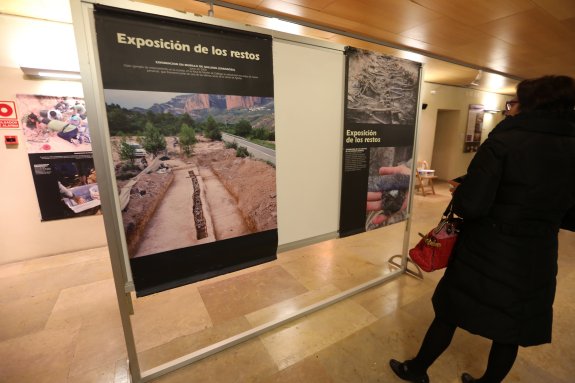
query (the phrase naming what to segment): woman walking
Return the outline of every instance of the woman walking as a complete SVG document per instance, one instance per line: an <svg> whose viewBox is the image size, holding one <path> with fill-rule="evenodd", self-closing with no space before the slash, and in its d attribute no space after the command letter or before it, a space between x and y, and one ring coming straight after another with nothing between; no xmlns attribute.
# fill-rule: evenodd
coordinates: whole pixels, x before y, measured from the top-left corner
<svg viewBox="0 0 575 383"><path fill-rule="evenodd" d="M553 314L552 307L556 288L558 233L560 227L575 231L575 80L566 76L546 76L536 79L522 81L517 88L518 114L507 118L497 125L479 149L469 166L467 174L453 194L454 212L463 218L465 223L452 258L432 298L435 315L417 355L412 359L402 362L392 359L389 364L397 376L406 381L422 383L430 382L426 371L449 345L456 329L460 328L492 340L487 367L482 377L475 378L465 372L461 377L462 383L501 383L514 364L519 346L526 347L551 342Z"/></svg>

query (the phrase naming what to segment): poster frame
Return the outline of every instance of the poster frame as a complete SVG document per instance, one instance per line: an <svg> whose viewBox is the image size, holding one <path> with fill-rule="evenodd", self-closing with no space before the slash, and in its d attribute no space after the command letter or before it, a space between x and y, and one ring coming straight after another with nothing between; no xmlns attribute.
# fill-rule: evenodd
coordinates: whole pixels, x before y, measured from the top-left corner
<svg viewBox="0 0 575 383"><path fill-rule="evenodd" d="M205 125L206 112L220 123L231 121L232 128L238 119L244 119L267 130L274 127L273 45L271 35L214 26L199 22L96 4L94 8L98 55L103 86L106 114L116 176L115 183L120 194L121 206L115 207L121 217L137 298L276 260L278 240L275 166L249 159L250 167L246 166L222 180L217 170L211 169L237 204L237 213L228 217L235 227L224 224L210 213L219 205L211 196L204 172L204 154L184 153L182 145L169 145L156 149L146 144L146 131L150 129L164 136L167 144L177 137L181 118L192 116L193 121L187 122L197 131ZM119 151L120 143L130 141L144 146L143 156L150 164L131 159L131 166ZM237 187L247 180L263 193L244 193ZM222 147L227 139L223 127L218 137L209 139ZM199 139L192 152L204 153L203 140ZM156 105L170 105L170 113L160 112ZM165 121L166 114L176 119L176 125ZM119 121L111 117L119 111L125 119ZM188 115L183 108L195 108ZM174 190L181 190L180 196L174 197ZM172 105L183 100L187 105ZM211 147L210 154L220 151ZM258 156L250 152L250 158Z"/></svg>
<svg viewBox="0 0 575 383"><path fill-rule="evenodd" d="M131 292L135 290L132 277L121 219L118 213L119 199L116 192L115 178L113 164L108 160L112 157L107 122L101 73L99 64L93 11L96 4L201 23L224 28L231 28L250 32L271 34L273 40L278 39L330 49L341 50L343 59L343 46L333 43L235 23L208 17L208 18L161 7L124 0L70 0L73 23L76 38L85 102L92 118L91 125L100 127L94 130L92 146L95 164L99 172L102 208L115 287L127 351L130 376L132 382L146 382L253 338L296 319L317 311L402 275L407 270L407 249L409 238L411 195L403 242L402 267L389 273L359 285L285 316L246 331L146 371L141 371L137 354L135 338L130 315L134 315ZM414 144L414 154L416 150L417 133L416 129ZM416 128L419 115L419 107L416 119Z"/></svg>
<svg viewBox="0 0 575 383"><path fill-rule="evenodd" d="M391 215L392 222L377 225L370 229L361 213L366 202L360 200L360 196L368 192L368 180L370 176L370 165L373 148L382 149L391 145L395 148L411 143L410 157L412 162L416 163L415 156L416 152L415 148L417 128L417 119L420 108L422 64L411 60L391 56L387 54L371 51L362 48L348 47L345 52L346 60L346 73L345 86L346 102L344 106L345 119L343 129L345 133L342 142L342 151L341 186L340 219L339 226L340 236L347 236L354 235L404 221L408 218L411 200L407 198L407 208L404 216L399 220L393 219L398 210ZM373 57L380 57L392 60L397 67L401 61L408 62L415 65L413 73L417 73L417 81L413 83L413 90L418 89L412 104L414 114L412 124L399 124L393 122L393 116L389 116L391 121L387 122L380 120L373 122L358 121L349 115L353 112L349 107L350 101L350 84L351 78L352 56L359 56L369 54ZM359 159L348 161L347 154L348 150L363 152ZM414 165L412 165L409 174L409 181L406 190L412 190L414 183ZM373 136L378 144L363 141ZM351 225L349 221L357 221L361 220L361 224ZM366 190L361 190L357 185L362 185ZM357 139L355 133L361 133ZM380 100L379 105L385 102Z"/></svg>
<svg viewBox="0 0 575 383"><path fill-rule="evenodd" d="M482 104L469 104L468 109L466 130L464 138L464 142L463 153L473 153L477 152L482 139L483 123L484 125L485 106Z"/></svg>

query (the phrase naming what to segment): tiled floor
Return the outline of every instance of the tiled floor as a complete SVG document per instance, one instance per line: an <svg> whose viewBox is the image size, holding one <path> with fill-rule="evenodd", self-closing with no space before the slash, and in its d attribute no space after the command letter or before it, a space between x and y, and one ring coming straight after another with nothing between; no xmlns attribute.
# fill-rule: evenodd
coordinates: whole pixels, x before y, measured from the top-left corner
<svg viewBox="0 0 575 383"><path fill-rule="evenodd" d="M135 314L132 319L141 368L146 371L156 366L297 311L363 283L391 273L387 259L401 252L404 223L356 236L329 241L279 254L277 261L146 297L133 299ZM423 282L403 275L207 358L156 379L156 383L197 382L351 383L374 382L400 382L391 373L387 363L392 356L401 359L413 356L433 315L430 299L441 272L426 274ZM102 248L0 266L0 383L128 382L127 357L107 249ZM506 381L528 383L566 383L575 381L575 333L572 329L575 318L575 301L571 298L575 287L575 233L560 232L560 267L555 308L554 340L552 344L520 350L517 362ZM490 342L458 330L451 346L429 371L433 383L457 383L463 370L479 376L486 362ZM438 183L436 195L414 196L414 218L411 229L410 244L417 242L417 232L425 232L436 223L449 198L446 184Z"/></svg>

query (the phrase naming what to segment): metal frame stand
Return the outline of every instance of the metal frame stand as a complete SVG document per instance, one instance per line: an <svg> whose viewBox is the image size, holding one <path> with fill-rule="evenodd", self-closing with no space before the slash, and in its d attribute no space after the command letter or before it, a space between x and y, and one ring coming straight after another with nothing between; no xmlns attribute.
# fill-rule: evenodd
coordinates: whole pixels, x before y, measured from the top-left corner
<svg viewBox="0 0 575 383"><path fill-rule="evenodd" d="M412 261L408 256L406 259L407 264L404 273L422 281L424 279L422 271L419 266ZM403 256L398 254L391 257L388 261L389 264L399 269L403 269L402 263L399 263L395 260L398 258L404 259ZM415 270L411 270L409 267L409 263L414 266Z"/></svg>
<svg viewBox="0 0 575 383"><path fill-rule="evenodd" d="M125 243L124 234L117 208L120 203L116 190L110 144L99 64L93 13L93 4L100 4L125 9L150 13L178 19L193 19L207 24L244 30L263 31L258 28L243 26L234 23L218 20L201 18L172 10L126 0L70 0L79 57L84 95L90 115L90 123L100 128L95 130L93 145L94 161L99 173L99 183L102 206L116 292L128 356L128 367L131 375L130 380L135 383L146 382L253 338L287 323L327 307L406 273L413 274L407 267L407 252L411 217L408 215L403 244L403 255L393 256L389 263L398 270L367 282L281 318L254 328L146 371L140 370L134 334L130 316L134 314L130 291L133 291L133 282ZM297 42L299 38L274 31L272 35ZM398 257L402 258L401 264L391 260ZM421 93L422 76L420 71L419 92ZM409 208L411 209L413 193L410 193ZM318 45L332 46L319 40ZM300 38L308 44L310 39ZM410 187L413 187L413 173Z"/></svg>

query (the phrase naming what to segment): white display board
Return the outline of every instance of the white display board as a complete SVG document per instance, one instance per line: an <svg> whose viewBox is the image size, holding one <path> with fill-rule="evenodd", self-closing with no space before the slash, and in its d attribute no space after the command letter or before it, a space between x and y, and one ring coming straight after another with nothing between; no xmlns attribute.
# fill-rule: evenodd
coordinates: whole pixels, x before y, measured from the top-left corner
<svg viewBox="0 0 575 383"><path fill-rule="evenodd" d="M345 62L343 51L325 48L278 39L274 39L274 74L276 109L276 158L278 201L278 218L279 244L283 245L331 234L335 236L339 222L340 184L341 180L341 146L343 129L344 75Z"/></svg>

